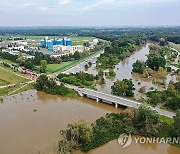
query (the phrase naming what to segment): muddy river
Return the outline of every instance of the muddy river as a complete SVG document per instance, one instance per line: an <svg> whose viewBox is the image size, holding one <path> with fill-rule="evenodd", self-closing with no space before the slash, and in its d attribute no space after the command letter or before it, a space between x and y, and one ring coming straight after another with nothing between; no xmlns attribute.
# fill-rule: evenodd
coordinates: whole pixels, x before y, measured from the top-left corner
<svg viewBox="0 0 180 154"><path fill-rule="evenodd" d="M84 119L89 122L93 122L93 121L109 112L121 112L123 109L116 109L112 106L101 103L97 103L91 99L81 98L65 98L57 96L48 95L41 92L36 92L36 90L32 90L23 93L12 96L6 97L2 103L0 103L0 154L18 154L47 153L54 152L56 148L57 143L59 139L59 133L60 129L65 129L67 125L75 120L79 120Z"/></svg>
<svg viewBox="0 0 180 154"><path fill-rule="evenodd" d="M147 60L147 56L149 53L149 43L145 45L142 48L135 52L129 57L120 62L119 64L115 66L116 77L112 78L105 78L105 80L106 84L102 85L97 85L97 90L106 93L111 93L111 87L115 81L119 80L123 80L124 78L128 79L132 79L135 86L135 98L137 99L141 97L141 96L144 97L144 94L140 93L139 90L142 87L144 87L146 92L150 90L149 89L153 87L155 89L162 90L168 85L170 81L176 82L176 75L172 75L168 74L162 79L155 77L145 78L138 74L137 73L131 74L133 68L132 65L138 60L146 61ZM92 67L86 70L84 67L84 65L88 62L84 62L76 66L65 72L66 73L74 73L82 71L86 71L84 72L89 73L96 75L98 72L98 70L96 68L96 64L97 58L99 55L98 56L91 59L87 61L91 61L93 63ZM153 81L157 81L162 82L166 85L154 84L153 85ZM105 70L105 72L108 72L108 70ZM173 67L171 66L174 70L174 65ZM176 61L178 59L177 57Z"/></svg>
<svg viewBox="0 0 180 154"><path fill-rule="evenodd" d="M109 112L121 112L125 109L115 109L114 107L100 102L98 103L93 100L85 98L65 98L58 96L47 95L47 94L34 90L30 90L23 93L12 96L5 97L3 103L0 103L0 154L53 154L57 153L57 143L60 138L59 134L59 130L66 128L67 124L77 120L83 119L91 123L93 121ZM136 88L137 89L145 85L147 89L151 87L160 88L159 86L152 84L152 80L148 79L142 79L138 77L138 75L131 75L132 65L137 59L141 60L145 60L147 59L146 55L149 53L148 44L137 52L136 52L128 58L118 64L115 69L116 73L116 77L112 79L106 79L106 84L101 86L97 86L98 90L103 92L110 93L110 88L114 81L118 79L128 78L132 78ZM126 154L134 153L141 154L180 154L180 149L170 145L166 144L149 144L143 145L137 144L133 144L128 148L124 150L120 148L116 140L115 140L89 152L91 154L110 154L108 153L119 154L119 153ZM98 57L91 59L94 64L88 71L90 73L96 74L95 63ZM79 71L84 70L84 64L81 64L74 68L72 68L70 72L75 72ZM171 80L175 80L175 76L168 75L166 79L167 84ZM136 90L136 97L139 97L141 94ZM141 85L137 84L140 80ZM75 153L81 153L80 151Z"/></svg>
<svg viewBox="0 0 180 154"><path fill-rule="evenodd" d="M84 119L89 122L93 122L93 121L109 112L122 112L124 109L116 109L112 106L101 103L98 103L93 100L85 98L65 98L57 96L48 95L42 92L38 92L35 90L32 90L19 94L13 96L5 97L3 103L0 104L0 154L57 154L57 143L60 138L59 134L59 130L66 128L67 124L72 122L78 120ZM93 150L88 153L93 154L107 154L111 153L115 154L121 153L128 154L134 152L141 154L149 153L154 154L180 154L180 148L173 147L167 144L137 145L133 145L127 149L121 149L118 144L116 140L113 141ZM77 153L82 153L80 152L74 152Z"/></svg>

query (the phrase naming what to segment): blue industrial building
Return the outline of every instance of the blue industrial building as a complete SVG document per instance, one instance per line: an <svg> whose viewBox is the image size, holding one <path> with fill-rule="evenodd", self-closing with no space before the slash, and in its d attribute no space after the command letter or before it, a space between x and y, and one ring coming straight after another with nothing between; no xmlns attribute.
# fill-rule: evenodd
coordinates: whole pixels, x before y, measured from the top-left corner
<svg viewBox="0 0 180 154"><path fill-rule="evenodd" d="M47 39L44 39L40 41L41 48L42 47L47 48L49 50L53 50L53 45L61 45L68 46L72 46L72 41L70 39L64 38L62 39L49 39L51 40Z"/></svg>
<svg viewBox="0 0 180 154"><path fill-rule="evenodd" d="M41 40L40 43L41 47L46 47L46 43L45 39Z"/></svg>

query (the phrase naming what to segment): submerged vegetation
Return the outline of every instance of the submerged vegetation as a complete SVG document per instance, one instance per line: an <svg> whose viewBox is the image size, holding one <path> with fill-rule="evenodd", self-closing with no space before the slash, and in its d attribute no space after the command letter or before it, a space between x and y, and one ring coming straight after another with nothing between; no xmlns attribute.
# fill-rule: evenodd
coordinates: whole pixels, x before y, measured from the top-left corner
<svg viewBox="0 0 180 154"><path fill-rule="evenodd" d="M152 105L163 104L164 107L168 109L174 110L175 111L179 109L180 109L180 81L178 82L173 84L169 84L168 88L166 90L160 91L154 90L156 91L151 91L146 93L147 98L147 102Z"/></svg>
<svg viewBox="0 0 180 154"><path fill-rule="evenodd" d="M112 41L112 42L111 46L105 48L105 52L102 54L100 56L97 61L96 67L98 68L105 69L111 68L111 69L115 67L119 62L129 56L135 51L137 47L146 42L146 39L142 36L131 36L130 34L128 35L124 35L116 40Z"/></svg>
<svg viewBox="0 0 180 154"><path fill-rule="evenodd" d="M77 122L73 124L69 124L66 130L60 131L63 139L59 143L59 152L63 152L65 153L69 152L73 152L74 150L79 149L85 152L87 152L106 143L119 137L120 134L125 133L130 133L134 135L139 135L149 137L159 137L163 136L166 137L170 136L175 137L179 137L180 133L178 125L180 117L180 111L177 111L176 117L174 117L174 120L170 120L167 118L158 115L152 111L142 106L137 110L128 110L123 113L110 113L105 116L98 119L90 125L83 121Z"/></svg>
<svg viewBox="0 0 180 154"><path fill-rule="evenodd" d="M76 94L74 90L68 88L63 84L62 83L59 85L57 85L55 81L52 79L47 79L49 78L45 75L41 75L37 80L35 84L35 88L39 91L43 91L49 94L58 95L67 96L71 97L76 95L74 94Z"/></svg>
<svg viewBox="0 0 180 154"><path fill-rule="evenodd" d="M97 77L91 74L86 73L82 72L78 72L80 73L72 74L74 73L69 74L65 74L61 73L57 76L57 79L61 82L71 84L77 86L83 86L87 87L92 88L95 86L94 83L94 82L97 78Z"/></svg>
<svg viewBox="0 0 180 154"><path fill-rule="evenodd" d="M134 96L134 89L135 91L134 85L131 79L130 80L126 79L121 80L123 81L118 80L115 82L114 83L111 87L112 91L112 94L119 96Z"/></svg>

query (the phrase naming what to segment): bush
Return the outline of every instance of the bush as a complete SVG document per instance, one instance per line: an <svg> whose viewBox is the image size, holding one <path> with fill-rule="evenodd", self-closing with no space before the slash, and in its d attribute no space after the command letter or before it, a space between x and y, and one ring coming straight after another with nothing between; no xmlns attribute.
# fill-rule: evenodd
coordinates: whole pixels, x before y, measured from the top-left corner
<svg viewBox="0 0 180 154"><path fill-rule="evenodd" d="M109 73L110 78L111 77L115 77L116 76L116 72L115 74L114 70L110 70Z"/></svg>
<svg viewBox="0 0 180 154"><path fill-rule="evenodd" d="M146 67L145 63L138 60L133 64L133 67L132 72L134 72L138 73L143 74L144 71Z"/></svg>

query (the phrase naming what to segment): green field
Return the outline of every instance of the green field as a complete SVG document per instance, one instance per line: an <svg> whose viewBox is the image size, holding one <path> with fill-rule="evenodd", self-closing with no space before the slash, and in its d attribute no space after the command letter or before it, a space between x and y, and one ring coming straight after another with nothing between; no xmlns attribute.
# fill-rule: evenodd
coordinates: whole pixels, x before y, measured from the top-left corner
<svg viewBox="0 0 180 154"><path fill-rule="evenodd" d="M12 95L17 94L25 91L30 90L34 88L33 83L29 83L31 84L21 85L17 88L19 90L14 89L16 90L11 90L10 92L14 91L14 92L10 94Z"/></svg>
<svg viewBox="0 0 180 154"><path fill-rule="evenodd" d="M82 37L74 36L72 37L67 37L70 38L72 41L74 46L75 45L83 45L83 43L88 42L93 40L93 38L91 37ZM22 36L28 39L35 40L41 40L45 38L45 36ZM62 36L49 36L50 39L57 38L62 38Z"/></svg>
<svg viewBox="0 0 180 154"><path fill-rule="evenodd" d="M59 64L48 64L47 67L47 72L51 72L58 69L65 67L72 63L73 62L63 62Z"/></svg>
<svg viewBox="0 0 180 154"><path fill-rule="evenodd" d="M169 42L169 45L174 48L180 52L180 44L176 44L171 42Z"/></svg>
<svg viewBox="0 0 180 154"><path fill-rule="evenodd" d="M13 70L6 68L0 65L0 86L3 86L13 84L17 84L22 82L26 82L29 80L25 78L24 77L18 76L19 75L21 74L18 72L14 72ZM19 74L17 75L15 73Z"/></svg>
<svg viewBox="0 0 180 154"><path fill-rule="evenodd" d="M6 87L6 88L0 89L0 96L8 95L11 92L17 89L20 87L19 85L17 85L13 87ZM23 86L21 85L21 86Z"/></svg>
<svg viewBox="0 0 180 154"><path fill-rule="evenodd" d="M94 39L91 37L71 37L73 38L70 37L73 43L73 45L83 45L84 43L92 41Z"/></svg>
<svg viewBox="0 0 180 154"><path fill-rule="evenodd" d="M63 62L62 65L58 64L50 64L48 65L47 70L47 74L61 72L71 68L72 67L73 67L82 62L83 61L87 60L92 57L101 53L102 53L102 50L97 50L99 51L92 52L92 53L81 58L81 59L69 62ZM48 68L52 68L50 69L48 69Z"/></svg>

